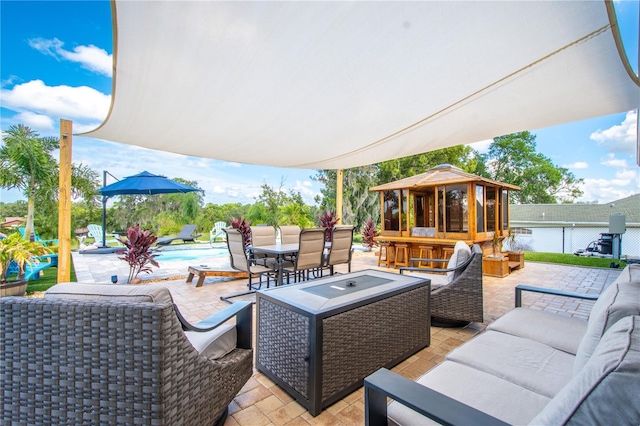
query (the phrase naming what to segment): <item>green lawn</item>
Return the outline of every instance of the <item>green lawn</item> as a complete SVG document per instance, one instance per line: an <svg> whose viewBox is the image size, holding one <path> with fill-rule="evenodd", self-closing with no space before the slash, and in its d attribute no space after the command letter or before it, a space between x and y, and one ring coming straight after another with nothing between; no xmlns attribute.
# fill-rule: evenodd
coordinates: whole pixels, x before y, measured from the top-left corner
<svg viewBox="0 0 640 426"><path fill-rule="evenodd" d="M57 279L58 267L51 267L42 271L40 279L36 280L29 280L27 287L27 294L32 294L35 292L41 292L45 291L57 283ZM76 279L75 271L73 265L71 261L70 281L74 282Z"/></svg>
<svg viewBox="0 0 640 426"><path fill-rule="evenodd" d="M594 257L584 257L571 254L548 253L542 252L525 252L525 261L536 261L563 264L591 267L600 267L609 268L611 263L614 262L624 268L627 264L622 260Z"/></svg>

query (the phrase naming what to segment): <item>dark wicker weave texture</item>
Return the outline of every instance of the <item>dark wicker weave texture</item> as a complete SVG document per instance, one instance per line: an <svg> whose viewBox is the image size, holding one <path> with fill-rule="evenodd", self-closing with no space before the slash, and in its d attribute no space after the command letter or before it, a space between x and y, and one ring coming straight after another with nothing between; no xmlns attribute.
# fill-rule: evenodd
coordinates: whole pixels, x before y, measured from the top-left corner
<svg viewBox="0 0 640 426"><path fill-rule="evenodd" d="M267 368L274 374L305 397L309 397L309 364L308 360L310 355L310 318L259 297L259 304L260 314L258 319L260 330L260 339L258 339L258 362Z"/></svg>
<svg viewBox="0 0 640 426"><path fill-rule="evenodd" d="M385 366L418 347L425 346L429 340L428 287L422 287L326 318L323 322L323 363L322 396L323 401L357 382L361 382L364 377Z"/></svg>
<svg viewBox="0 0 640 426"><path fill-rule="evenodd" d="M252 350L237 349L220 360L212 361L198 354L185 337L172 305L157 303L103 302L55 299L2 298L0 302L2 331L0 335L0 382L2 398L1 424L93 424L212 425L252 374Z"/></svg>
<svg viewBox="0 0 640 426"><path fill-rule="evenodd" d="M482 266L482 253L480 249L474 246L473 251L480 250L462 273L449 284L433 291L431 295L431 313L434 318L449 320L476 322L483 322L483 289Z"/></svg>

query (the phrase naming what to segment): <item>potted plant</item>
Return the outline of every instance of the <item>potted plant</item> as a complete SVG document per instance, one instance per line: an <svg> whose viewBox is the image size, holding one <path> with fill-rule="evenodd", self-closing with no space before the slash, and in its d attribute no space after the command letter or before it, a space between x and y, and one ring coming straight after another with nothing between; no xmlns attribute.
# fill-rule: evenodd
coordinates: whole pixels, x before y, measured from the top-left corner
<svg viewBox="0 0 640 426"><path fill-rule="evenodd" d="M371 251L372 247L377 244L374 239L378 234L376 227L372 219L370 217L366 222L362 232L363 242L366 251Z"/></svg>
<svg viewBox="0 0 640 426"><path fill-rule="evenodd" d="M331 211L327 212L324 212L318 215L318 222L320 226L328 229L326 236L326 241L330 243L332 236L332 231L333 227L338 223L339 218L337 218L335 213Z"/></svg>
<svg viewBox="0 0 640 426"><path fill-rule="evenodd" d="M252 221L247 221L241 217L239 218L233 218L231 222L230 226L239 230L242 235L245 248L251 244L251 230L250 226Z"/></svg>
<svg viewBox="0 0 640 426"><path fill-rule="evenodd" d="M26 266L31 264L37 261L37 257L48 253L48 251L41 243L24 240L19 233L14 233L5 238L0 239L0 297L5 296L24 296L26 293L26 289L28 281L24 279ZM15 280L8 280L8 276L15 272L17 276Z"/></svg>
<svg viewBox="0 0 640 426"><path fill-rule="evenodd" d="M118 238L118 241L125 245L126 249L117 252L124 255L120 258L129 264L130 270L127 282L134 284L142 281L137 275L142 272L150 273L152 269L151 266L159 267L158 263L155 259L159 254L160 248L152 247L157 241L157 237L149 230L141 231L139 223L134 227L128 227L127 238Z"/></svg>
<svg viewBox="0 0 640 426"><path fill-rule="evenodd" d="M521 250L516 237L517 235L510 227L508 233L505 239L509 247L507 254L510 262L518 262L520 265L512 269L520 269L524 267L524 254L523 250Z"/></svg>

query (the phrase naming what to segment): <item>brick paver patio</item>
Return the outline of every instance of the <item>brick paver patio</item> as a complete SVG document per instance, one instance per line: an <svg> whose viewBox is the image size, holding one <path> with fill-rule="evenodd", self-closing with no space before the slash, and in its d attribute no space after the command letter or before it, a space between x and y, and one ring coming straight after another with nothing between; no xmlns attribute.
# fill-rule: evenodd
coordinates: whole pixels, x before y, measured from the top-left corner
<svg viewBox="0 0 640 426"><path fill-rule="evenodd" d="M619 275L620 269L587 268L531 262L527 262L524 269L519 270L504 278L484 277L484 322L471 324L464 328L431 328L431 345L412 356L393 368L394 371L410 379L415 379L443 360L449 352L471 338L494 320L514 308L514 286L522 284L598 294ZM256 372L230 405L230 414L225 424L229 426L292 425L364 425L364 396L361 388L326 409L318 417L313 417L291 397L261 373ZM246 289L246 280L207 278L202 287L196 288L194 283L188 284L182 278L164 280L181 311L188 320L195 322L229 305L220 300L220 296L240 292ZM586 319L593 303L530 293L524 293L523 306L555 312ZM74 265L78 264L85 275L78 275L78 281L90 276L93 268L103 281L102 275L110 273L108 261L104 259L95 262L90 260L77 261L78 255L74 255ZM374 269L387 269L377 267L377 258L374 253L355 252L351 270ZM346 273L346 266L336 267L337 272Z"/></svg>

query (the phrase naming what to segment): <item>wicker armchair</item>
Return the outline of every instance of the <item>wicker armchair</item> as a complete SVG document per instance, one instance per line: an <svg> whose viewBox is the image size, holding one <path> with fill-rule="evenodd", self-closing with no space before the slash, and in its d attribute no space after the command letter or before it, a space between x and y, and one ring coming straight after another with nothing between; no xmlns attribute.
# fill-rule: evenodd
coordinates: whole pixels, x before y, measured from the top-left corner
<svg viewBox="0 0 640 426"><path fill-rule="evenodd" d="M449 262L446 268L426 268L410 266L400 268L400 273L410 272L412 273L419 272L422 277L432 278L431 305L432 325L443 326L462 326L472 322L483 322L483 288L482 265L482 250L479 245L473 245L470 251L470 256L463 258L458 256L460 244L465 244L459 241L454 250L454 254L450 260L434 259L410 259L411 265L429 262ZM447 273L447 275L441 275L429 274L430 272Z"/></svg>
<svg viewBox="0 0 640 426"><path fill-rule="evenodd" d="M195 325L188 324L181 316L165 287L153 285L138 286L82 284L72 283L53 286L43 298L27 298L9 297L0 299L0 321L2 325L0 336L0 424L98 424L209 425L224 421L229 403L251 376L253 351L251 345L252 313L251 304L247 302L236 303ZM236 316L236 324L221 324Z"/></svg>

